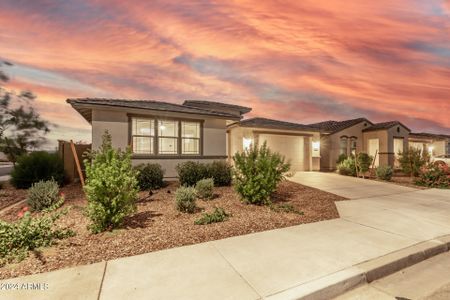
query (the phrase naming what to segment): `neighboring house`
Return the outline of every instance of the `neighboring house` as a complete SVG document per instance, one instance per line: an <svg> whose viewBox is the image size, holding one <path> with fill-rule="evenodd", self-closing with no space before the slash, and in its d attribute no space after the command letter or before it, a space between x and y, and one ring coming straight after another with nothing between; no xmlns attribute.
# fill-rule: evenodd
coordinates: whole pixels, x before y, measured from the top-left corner
<svg viewBox="0 0 450 300"><path fill-rule="evenodd" d="M447 155L450 151L450 136L419 133L413 133L404 125L396 121L375 124L364 118L341 121L328 121L306 125L262 118L254 118L242 120L244 114L250 112L252 108L210 101L186 100L182 105L158 101L86 98L82 99L70 99L66 101L92 125L92 148L97 149L101 144L101 138L106 129L112 135L113 146L123 149L130 146L133 152L133 164L157 162L166 170L166 177L177 177L175 167L178 163L191 160L205 162L230 159L237 152L256 144L260 145L265 142L272 150L280 153L290 160L293 171L324 170L336 170L336 161L341 153L348 155L354 153L365 152L375 157L375 165L395 165L398 153L407 149L410 145L422 147L436 155L444 151Z"/></svg>
<svg viewBox="0 0 450 300"><path fill-rule="evenodd" d="M432 156L438 156L447 154L450 154L450 135L443 135L427 133L411 133L409 136L409 146L418 149L425 153L427 153Z"/></svg>

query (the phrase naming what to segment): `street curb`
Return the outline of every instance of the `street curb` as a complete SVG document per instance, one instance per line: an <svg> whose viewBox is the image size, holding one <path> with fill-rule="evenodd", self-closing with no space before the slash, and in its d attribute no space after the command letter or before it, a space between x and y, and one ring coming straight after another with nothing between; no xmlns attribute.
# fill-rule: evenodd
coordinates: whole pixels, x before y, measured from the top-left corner
<svg viewBox="0 0 450 300"><path fill-rule="evenodd" d="M267 297L265 299L275 300L282 299L296 299L311 300L328 299L336 297L357 287L389 275L423 261L432 257L450 250L450 234L420 243L356 265L340 271L297 286Z"/></svg>

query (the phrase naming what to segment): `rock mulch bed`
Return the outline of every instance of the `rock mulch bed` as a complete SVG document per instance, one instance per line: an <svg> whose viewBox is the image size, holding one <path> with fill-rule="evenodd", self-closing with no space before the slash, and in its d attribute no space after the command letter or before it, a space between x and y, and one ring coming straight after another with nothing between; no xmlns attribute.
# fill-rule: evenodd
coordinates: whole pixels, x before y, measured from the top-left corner
<svg viewBox="0 0 450 300"><path fill-rule="evenodd" d="M76 232L76 236L59 241L57 245L32 252L24 261L16 264L10 264L0 268L0 279L8 278L54 270L79 265L87 264L169 248L215 240L240 235L301 224L331 219L339 217L334 201L345 200L342 197L292 182L286 181L281 184L273 198L276 205L288 204L304 214L274 211L267 206L246 205L242 203L232 187L215 187L215 199L206 201L200 200L196 203L200 209L194 214L179 213L175 208L174 192L179 184L172 183L150 195L141 191L136 213L127 218L123 228L94 235L87 230L88 220L84 214L86 200L80 185L71 185L61 188L67 200L63 207L71 206L69 213L57 221L63 225L68 225ZM225 222L203 225L195 225L194 221L200 217L203 212L212 212L215 207L221 207L231 215ZM17 220L17 215L23 204L0 214L0 219L10 221Z"/></svg>
<svg viewBox="0 0 450 300"><path fill-rule="evenodd" d="M0 211L1 211L9 206L13 205L15 203L22 201L26 198L26 190L17 190L9 184L3 182L1 183L2 187L0 190Z"/></svg>

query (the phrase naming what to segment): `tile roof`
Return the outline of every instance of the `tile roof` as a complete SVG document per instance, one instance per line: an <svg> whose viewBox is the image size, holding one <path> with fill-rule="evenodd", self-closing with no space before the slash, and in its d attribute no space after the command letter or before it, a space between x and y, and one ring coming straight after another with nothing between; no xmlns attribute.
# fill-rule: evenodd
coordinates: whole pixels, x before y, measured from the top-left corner
<svg viewBox="0 0 450 300"><path fill-rule="evenodd" d="M421 132L419 133L411 133L408 135L412 138L427 138L444 140L445 139L450 139L450 135L442 134L437 134Z"/></svg>
<svg viewBox="0 0 450 300"><path fill-rule="evenodd" d="M91 109L85 106L102 106L117 107L130 108L161 111L196 114L230 119L231 120L238 120L241 118L235 114L203 108L194 107L182 105L160 101L150 100L107 99L104 98L72 98L65 101L70 104L87 120L91 123Z"/></svg>
<svg viewBox="0 0 450 300"><path fill-rule="evenodd" d="M329 133L334 133L355 125L360 123L364 121L372 125L372 122L371 122L365 118L355 118L357 119L353 119L341 121L337 121L331 120L317 123L309 124L307 125L318 129L322 131Z"/></svg>
<svg viewBox="0 0 450 300"><path fill-rule="evenodd" d="M230 125L238 124L243 127L252 127L261 128L274 129L287 130L318 131L318 129L310 126L301 124L282 121L264 118L249 118L251 119L246 119L239 122L240 123L235 123Z"/></svg>
<svg viewBox="0 0 450 300"><path fill-rule="evenodd" d="M240 114L244 114L249 112L253 109L248 107L238 105L219 102L210 101L202 100L185 100L183 104L184 106L188 106L204 108L209 108L213 110L228 109L235 110L240 112Z"/></svg>
<svg viewBox="0 0 450 300"><path fill-rule="evenodd" d="M373 131L380 130L388 129L395 126L399 125L404 127L405 128L409 131L411 131L411 130L400 122L398 121L389 121L387 122L375 123L370 127L363 130L363 132Z"/></svg>

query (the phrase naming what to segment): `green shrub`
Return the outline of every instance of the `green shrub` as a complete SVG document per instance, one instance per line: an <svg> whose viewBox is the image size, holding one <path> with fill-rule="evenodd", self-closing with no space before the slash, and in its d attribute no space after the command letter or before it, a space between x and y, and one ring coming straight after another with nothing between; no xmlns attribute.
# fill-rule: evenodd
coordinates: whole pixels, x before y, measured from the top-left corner
<svg viewBox="0 0 450 300"><path fill-rule="evenodd" d="M382 180L389 181L390 181L393 175L393 168L390 166L379 166L376 170L376 174L377 178Z"/></svg>
<svg viewBox="0 0 450 300"><path fill-rule="evenodd" d="M138 172L137 178L139 186L141 190L152 190L157 189L162 187L164 183L163 184L164 171L160 164L155 163L153 164L140 164L135 168Z"/></svg>
<svg viewBox="0 0 450 300"><path fill-rule="evenodd" d="M337 167L339 174L349 176L356 176L356 165L355 160L353 157L349 157L341 162Z"/></svg>
<svg viewBox="0 0 450 300"><path fill-rule="evenodd" d="M136 210L135 202L138 196L138 182L136 178L136 170L133 169L131 162L131 154L130 150L124 151L112 148L111 137L106 130L103 136L103 143L99 150L90 153L85 161L86 171L86 183L84 188L88 202L87 213L91 221L90 229L95 233L115 228L121 225L125 217L132 213Z"/></svg>
<svg viewBox="0 0 450 300"><path fill-rule="evenodd" d="M208 176L214 179L214 182L215 186L230 186L232 182L232 168L230 164L224 161L214 161L214 162L207 164L207 172Z"/></svg>
<svg viewBox="0 0 450 300"><path fill-rule="evenodd" d="M176 200L176 207L178 211L184 212L191 213L195 212L196 208L196 197L197 197L195 188L182 186L176 190L175 196Z"/></svg>
<svg viewBox="0 0 450 300"><path fill-rule="evenodd" d="M301 215L305 214L294 207L294 206L288 203L284 204L271 204L270 207L271 210L277 212L278 212L292 213Z"/></svg>
<svg viewBox="0 0 450 300"><path fill-rule="evenodd" d="M49 208L60 202L61 198L62 198L59 194L59 187L57 182L52 179L48 181L40 181L34 184L29 188L27 198L27 204L33 209L31 210L40 211L44 209Z"/></svg>
<svg viewBox="0 0 450 300"><path fill-rule="evenodd" d="M415 149L417 148L410 147L407 151L401 152L399 152L399 161L402 172L408 175L413 176L418 176L420 172L420 168L426 164L428 159L426 156L422 156L420 149Z"/></svg>
<svg viewBox="0 0 450 300"><path fill-rule="evenodd" d="M188 162L181 163L176 166L177 174L178 172L179 181L181 185L194 186L199 180L203 179L208 178L208 174L207 169L205 165L198 162L190 161L186 161Z"/></svg>
<svg viewBox="0 0 450 300"><path fill-rule="evenodd" d="M41 151L39 152L34 152L20 156L11 173L11 182L14 187L22 189L29 188L34 183L41 181L45 181L53 179L61 186L64 182L64 167L62 161L57 154L52 154Z"/></svg>
<svg viewBox="0 0 450 300"><path fill-rule="evenodd" d="M342 163L342 162L348 158L348 157L347 155L343 153L344 154L340 154L336 162L338 164Z"/></svg>
<svg viewBox="0 0 450 300"><path fill-rule="evenodd" d="M448 165L444 164L433 164L431 163L421 168L418 179L416 180L416 184L418 185L437 188L450 188L450 171Z"/></svg>
<svg viewBox="0 0 450 300"><path fill-rule="evenodd" d="M200 180L208 178L213 178L216 186L227 186L231 185L232 179L232 167L227 162L223 161L215 161L211 163L204 164L199 162L189 161L187 162L181 163L176 166L177 171L179 179L181 185L193 186Z"/></svg>
<svg viewBox="0 0 450 300"><path fill-rule="evenodd" d="M233 158L235 165L235 187L244 202L258 205L271 203L270 199L271 195L276 189L278 185L285 177L290 168L290 164L285 162L284 156L273 152L268 148L265 142L260 148L253 146L241 153L236 153Z"/></svg>
<svg viewBox="0 0 450 300"><path fill-rule="evenodd" d="M203 213L201 217L193 222L197 225L205 225L213 223L222 222L226 220L229 216L230 215L226 213L224 209L219 207L219 208L216 207L213 213Z"/></svg>
<svg viewBox="0 0 450 300"><path fill-rule="evenodd" d="M356 157L358 173L363 174L364 174L369 171L370 168L373 160L373 157L369 155L366 153L360 152L362 153L358 153Z"/></svg>
<svg viewBox="0 0 450 300"><path fill-rule="evenodd" d="M62 239L74 235L74 233L71 229L65 228L55 227L54 222L63 215L67 213L67 209L50 215L45 215L40 217L32 218L29 212L26 212L21 219L15 222L11 223L0 220L0 266L10 262L18 262L22 260L28 255L28 251L37 248L53 245L56 239Z"/></svg>
<svg viewBox="0 0 450 300"><path fill-rule="evenodd" d="M195 189L199 198L204 199L212 199L213 197L214 180L211 178L207 178L209 179L203 179L198 181L195 186Z"/></svg>

